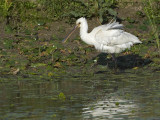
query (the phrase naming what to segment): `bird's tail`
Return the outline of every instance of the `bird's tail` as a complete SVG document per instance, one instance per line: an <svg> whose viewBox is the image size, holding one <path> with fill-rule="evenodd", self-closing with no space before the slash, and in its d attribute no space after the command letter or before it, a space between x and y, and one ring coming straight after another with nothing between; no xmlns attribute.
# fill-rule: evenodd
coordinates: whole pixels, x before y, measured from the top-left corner
<svg viewBox="0 0 160 120"><path fill-rule="evenodd" d="M138 38L137 36L136 38L136 36L126 32L124 33L128 34L128 36L134 44L141 43L142 43Z"/></svg>

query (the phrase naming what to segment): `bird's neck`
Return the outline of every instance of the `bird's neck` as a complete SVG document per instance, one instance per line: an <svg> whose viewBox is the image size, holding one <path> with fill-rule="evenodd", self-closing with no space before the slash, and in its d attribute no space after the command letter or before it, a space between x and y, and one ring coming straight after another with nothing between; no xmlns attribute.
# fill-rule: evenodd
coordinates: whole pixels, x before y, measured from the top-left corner
<svg viewBox="0 0 160 120"><path fill-rule="evenodd" d="M80 31L80 36L83 37L87 35L88 33L88 25L86 20L81 24Z"/></svg>
<svg viewBox="0 0 160 120"><path fill-rule="evenodd" d="M88 32L88 24L86 20L81 24L80 31L80 36L82 40L86 43L90 45L93 45L93 42L91 38L90 40L90 36Z"/></svg>

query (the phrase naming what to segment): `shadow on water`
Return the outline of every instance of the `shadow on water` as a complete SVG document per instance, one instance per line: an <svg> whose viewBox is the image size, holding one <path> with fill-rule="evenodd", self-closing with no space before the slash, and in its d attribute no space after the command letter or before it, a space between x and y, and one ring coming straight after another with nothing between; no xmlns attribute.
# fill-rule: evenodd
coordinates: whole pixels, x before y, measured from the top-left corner
<svg viewBox="0 0 160 120"><path fill-rule="evenodd" d="M147 58L145 59L144 59L140 56L136 54L132 54L128 55L120 56L116 57L117 61L117 68L121 70L130 69L136 67L142 67L152 62L151 60ZM115 65L113 59L111 58L107 59L107 55L109 54L103 53L102 53L97 56L98 58L98 62L97 60L98 65L101 65L109 67L110 69L114 69Z"/></svg>

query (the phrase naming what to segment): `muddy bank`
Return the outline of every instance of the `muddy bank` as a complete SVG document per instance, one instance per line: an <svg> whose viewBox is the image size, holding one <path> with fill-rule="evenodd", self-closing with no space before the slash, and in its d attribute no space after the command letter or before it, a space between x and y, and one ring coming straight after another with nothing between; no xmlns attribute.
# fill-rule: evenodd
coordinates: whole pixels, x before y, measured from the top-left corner
<svg viewBox="0 0 160 120"><path fill-rule="evenodd" d="M1 75L6 75L11 74L15 75L22 74L39 74L47 76L54 76L66 73L74 73L72 74L81 73L88 73L88 69L92 73L100 71L113 71L114 67L114 63L112 60L110 55L97 52L93 47L87 45L80 40L79 33L79 29L75 32L66 44L62 44L61 40L65 37L65 36L72 28L75 25L66 23L66 20L56 21L53 22L49 21L48 22L40 21L36 23L28 22L19 25L17 30L17 25L10 24L6 24L7 21L1 20L0 35L0 56L1 60L0 65L0 71ZM125 30L139 37L139 39L144 43L133 46L131 50L127 50L117 55L118 67L118 71L133 70L144 69L142 70L149 69L155 71L160 71L160 56L158 48L156 48L155 41L153 37L150 33L150 27L147 19L144 15L141 7L136 5L128 6L120 5L116 10L118 14L116 19L125 26ZM89 28L89 32L95 27L99 25L97 18L88 19ZM110 19L107 20L106 23L110 21ZM129 10L129 12L124 12Z"/></svg>

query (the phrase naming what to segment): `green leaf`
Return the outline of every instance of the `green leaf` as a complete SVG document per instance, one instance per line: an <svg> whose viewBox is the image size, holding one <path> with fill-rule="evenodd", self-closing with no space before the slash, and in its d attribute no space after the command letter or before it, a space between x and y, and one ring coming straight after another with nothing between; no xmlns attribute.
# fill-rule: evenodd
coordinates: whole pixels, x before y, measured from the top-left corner
<svg viewBox="0 0 160 120"><path fill-rule="evenodd" d="M72 11L69 13L75 17L79 17L80 15L81 14L74 11Z"/></svg>
<svg viewBox="0 0 160 120"><path fill-rule="evenodd" d="M102 23L103 22L103 18L101 14L99 17L99 21Z"/></svg>
<svg viewBox="0 0 160 120"><path fill-rule="evenodd" d="M109 14L114 15L112 16L117 16L117 12L114 10L110 8L108 10Z"/></svg>
<svg viewBox="0 0 160 120"><path fill-rule="evenodd" d="M6 25L5 28L6 33L12 33L13 31L12 27L10 25Z"/></svg>

